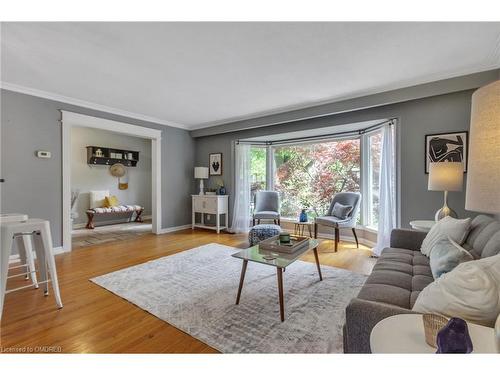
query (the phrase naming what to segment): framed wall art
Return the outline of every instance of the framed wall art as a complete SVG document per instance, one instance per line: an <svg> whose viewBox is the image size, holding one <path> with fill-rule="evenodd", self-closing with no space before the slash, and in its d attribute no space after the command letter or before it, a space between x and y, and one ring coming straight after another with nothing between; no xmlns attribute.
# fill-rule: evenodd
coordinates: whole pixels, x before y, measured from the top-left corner
<svg viewBox="0 0 500 375"><path fill-rule="evenodd" d="M210 176L218 176L222 175L222 167L223 169L222 161L222 153L213 153L209 154L209 171Z"/></svg>
<svg viewBox="0 0 500 375"><path fill-rule="evenodd" d="M468 137L468 131L460 131L462 132L457 132L434 134L425 135L425 173L429 174L429 163L434 162L463 162L464 169L464 173L467 172Z"/></svg>

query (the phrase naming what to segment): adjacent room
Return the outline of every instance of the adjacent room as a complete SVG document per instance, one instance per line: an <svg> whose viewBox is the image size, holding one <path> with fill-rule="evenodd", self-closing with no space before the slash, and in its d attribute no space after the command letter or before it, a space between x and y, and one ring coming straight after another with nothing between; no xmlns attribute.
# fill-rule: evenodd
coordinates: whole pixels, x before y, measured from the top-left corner
<svg viewBox="0 0 500 375"><path fill-rule="evenodd" d="M40 348L57 353L100 353L363 354L500 353L500 22L1 22L1 244L1 352L20 353Z"/></svg>
<svg viewBox="0 0 500 375"><path fill-rule="evenodd" d="M130 239L152 231L151 214L152 175L151 170L151 141L144 139L98 129L74 126L71 130L71 185L72 199L71 203L72 249Z"/></svg>

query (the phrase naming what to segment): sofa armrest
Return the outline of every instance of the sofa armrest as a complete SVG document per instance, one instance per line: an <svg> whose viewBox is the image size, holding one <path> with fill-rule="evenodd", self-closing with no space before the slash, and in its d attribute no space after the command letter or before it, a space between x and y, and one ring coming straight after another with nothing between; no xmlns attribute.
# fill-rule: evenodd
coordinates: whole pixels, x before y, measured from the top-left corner
<svg viewBox="0 0 500 375"><path fill-rule="evenodd" d="M344 353L371 353L370 344L370 335L373 328L377 323L386 318L393 315L414 313L412 311L396 306L383 303L354 298L349 304L346 309L346 322L344 328Z"/></svg>
<svg viewBox="0 0 500 375"><path fill-rule="evenodd" d="M420 250L421 245L427 233L419 231L407 229L393 229L391 233L390 246L394 248L401 248L408 249L416 251Z"/></svg>

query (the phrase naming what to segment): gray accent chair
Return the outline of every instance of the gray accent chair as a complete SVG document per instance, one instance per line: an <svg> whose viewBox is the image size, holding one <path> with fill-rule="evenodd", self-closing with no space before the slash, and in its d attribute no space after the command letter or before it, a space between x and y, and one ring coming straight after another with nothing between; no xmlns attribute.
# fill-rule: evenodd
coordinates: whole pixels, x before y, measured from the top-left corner
<svg viewBox="0 0 500 375"><path fill-rule="evenodd" d="M329 227L334 229L335 239L335 252L337 251L340 238L340 228L351 228L358 248L360 247L355 229L357 216L360 208L361 198L361 194L356 192L343 192L341 193L337 193L333 198L326 216L318 217L315 219L314 228L314 237L317 238L318 230L318 225ZM333 216L333 211L334 205L338 202L340 204L354 207L346 219L343 219Z"/></svg>
<svg viewBox="0 0 500 375"><path fill-rule="evenodd" d="M420 252L421 244L427 233L404 229L394 229L391 234L390 247L383 250L367 280L356 298L352 299L346 309L346 318L344 328L344 353L370 353L370 335L373 328L379 321L393 315L414 313L412 309L420 292L428 285L434 281L429 263L429 259ZM500 222L486 215L479 215L472 220L471 230L468 235L463 247L471 253L475 259L479 259L500 254Z"/></svg>
<svg viewBox="0 0 500 375"><path fill-rule="evenodd" d="M273 220L274 224L280 225L280 203L279 196L278 192L272 191L258 191L255 196L254 207L253 222L253 226L257 225L256 224L256 219L260 225L260 220Z"/></svg>

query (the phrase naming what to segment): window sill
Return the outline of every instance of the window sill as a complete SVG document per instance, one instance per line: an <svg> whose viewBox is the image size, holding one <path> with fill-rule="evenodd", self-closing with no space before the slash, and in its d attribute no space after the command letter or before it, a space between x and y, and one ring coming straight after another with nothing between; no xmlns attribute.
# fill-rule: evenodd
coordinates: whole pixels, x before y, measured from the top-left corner
<svg viewBox="0 0 500 375"><path fill-rule="evenodd" d="M360 224L356 224L356 229L363 230L367 232L368 232L376 234L378 233L378 230L372 227L365 226ZM281 221L281 222L286 223L294 223L298 222L298 219L288 218L283 218L282 216ZM314 218L310 221L313 223L314 222Z"/></svg>

